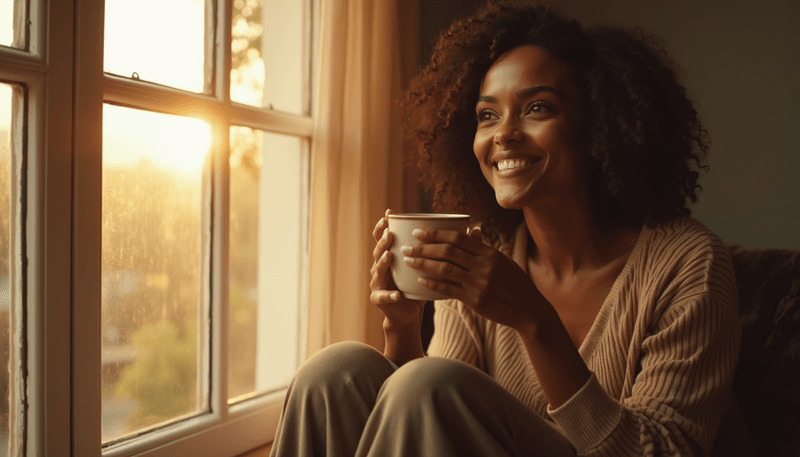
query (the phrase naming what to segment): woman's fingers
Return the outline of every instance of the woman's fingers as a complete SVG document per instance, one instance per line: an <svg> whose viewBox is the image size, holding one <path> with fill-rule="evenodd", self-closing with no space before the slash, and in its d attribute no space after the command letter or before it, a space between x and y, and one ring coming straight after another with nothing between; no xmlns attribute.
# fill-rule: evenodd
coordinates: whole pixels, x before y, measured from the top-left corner
<svg viewBox="0 0 800 457"><path fill-rule="evenodd" d="M371 271L372 279L370 283L371 290L382 290L388 287L390 278L389 269L391 254L389 251L384 251L384 254L377 260L373 264Z"/></svg>
<svg viewBox="0 0 800 457"><path fill-rule="evenodd" d="M458 247L466 252L476 256L483 252L487 247L478 236L468 234L462 231L424 228L425 229L415 229L412 233L413 236L424 243L444 243L453 245ZM477 234L480 234L479 228Z"/></svg>
<svg viewBox="0 0 800 457"><path fill-rule="evenodd" d="M371 294L370 299L373 304L378 305L384 305L388 304L395 303L400 300L401 296L400 292L396 291L378 290L374 290Z"/></svg>
<svg viewBox="0 0 800 457"><path fill-rule="evenodd" d="M382 235L384 231L388 226L388 220L386 217L382 217L376 224L373 230L372 234L374 239L378 241Z"/></svg>
<svg viewBox="0 0 800 457"><path fill-rule="evenodd" d="M383 253L388 251L391 246L392 242L392 235L386 227L381 237L377 240L377 244L373 250L373 258L376 262L383 254Z"/></svg>
<svg viewBox="0 0 800 457"><path fill-rule="evenodd" d="M445 261L434 260L416 257L404 257L403 261L408 265L415 269L433 276L441 278L454 285L468 284L472 278L469 272L461 267L449 262Z"/></svg>
<svg viewBox="0 0 800 457"><path fill-rule="evenodd" d="M478 264L479 260L478 256L471 254L452 244L440 243L436 243L430 244L426 243L412 246L401 246L400 250L404 257L428 259L437 260L449 263L468 271L474 268ZM447 266L437 264L439 268L447 269Z"/></svg>

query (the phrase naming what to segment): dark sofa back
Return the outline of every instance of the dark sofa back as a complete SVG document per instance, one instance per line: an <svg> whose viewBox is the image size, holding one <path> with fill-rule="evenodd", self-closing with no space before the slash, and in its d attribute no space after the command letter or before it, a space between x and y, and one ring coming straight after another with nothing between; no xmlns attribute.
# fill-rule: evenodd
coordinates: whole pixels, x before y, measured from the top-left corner
<svg viewBox="0 0 800 457"><path fill-rule="evenodd" d="M739 246L729 246L739 289L740 311L743 333L739 362L734 379L734 389L759 456L800 456L800 251L746 248Z"/></svg>

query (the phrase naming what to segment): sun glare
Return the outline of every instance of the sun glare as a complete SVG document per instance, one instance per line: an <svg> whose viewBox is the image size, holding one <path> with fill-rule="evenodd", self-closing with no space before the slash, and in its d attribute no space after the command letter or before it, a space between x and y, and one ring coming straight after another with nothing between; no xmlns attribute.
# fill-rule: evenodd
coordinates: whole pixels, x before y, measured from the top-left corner
<svg viewBox="0 0 800 457"><path fill-rule="evenodd" d="M199 119L150 112L109 105L105 105L104 110L103 158L105 166L122 166L127 167L136 166L143 162L148 162L156 166L180 173L189 178L198 178L209 150L211 142L210 126Z"/></svg>
<svg viewBox="0 0 800 457"><path fill-rule="evenodd" d="M13 0L0 0L0 18L3 18L0 24L0 45L4 45L9 46L13 40Z"/></svg>
<svg viewBox="0 0 800 457"><path fill-rule="evenodd" d="M202 92L204 81L204 60L205 4L200 0L107 0L105 6L105 22L104 71L130 78L136 73L137 77L144 80L196 92Z"/></svg>

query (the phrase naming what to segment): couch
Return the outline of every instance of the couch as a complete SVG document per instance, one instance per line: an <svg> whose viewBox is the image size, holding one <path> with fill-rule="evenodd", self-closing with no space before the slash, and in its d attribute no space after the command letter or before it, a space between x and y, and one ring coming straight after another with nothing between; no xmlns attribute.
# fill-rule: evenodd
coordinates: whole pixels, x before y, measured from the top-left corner
<svg viewBox="0 0 800 457"><path fill-rule="evenodd" d="M743 333L739 361L733 383L735 393L759 456L770 457L800 456L800 251L769 249L756 249L729 245L739 290L740 312Z"/></svg>

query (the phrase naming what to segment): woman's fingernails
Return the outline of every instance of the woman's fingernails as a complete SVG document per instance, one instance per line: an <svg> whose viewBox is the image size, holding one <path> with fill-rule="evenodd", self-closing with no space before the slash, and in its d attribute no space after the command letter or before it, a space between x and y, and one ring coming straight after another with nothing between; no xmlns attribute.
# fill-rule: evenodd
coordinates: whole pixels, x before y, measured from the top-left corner
<svg viewBox="0 0 800 457"><path fill-rule="evenodd" d="M389 253L389 251L384 251L384 252L381 256L381 260L385 262L388 257Z"/></svg>
<svg viewBox="0 0 800 457"><path fill-rule="evenodd" d="M415 229L412 231L412 235L417 238L421 240L425 239L426 235L426 233L424 230L420 229Z"/></svg>
<svg viewBox="0 0 800 457"><path fill-rule="evenodd" d="M403 258L404 262L410 266L413 266L415 259L407 256Z"/></svg>
<svg viewBox="0 0 800 457"><path fill-rule="evenodd" d="M384 239L387 238L389 231L388 232L388 227L384 229L382 236Z"/></svg>
<svg viewBox="0 0 800 457"><path fill-rule="evenodd" d="M405 245L400 248L400 249L403 254L407 256L409 256L413 254L413 249L411 246Z"/></svg>
<svg viewBox="0 0 800 457"><path fill-rule="evenodd" d="M399 299L399 292L392 292L390 295L390 299L395 301Z"/></svg>
<svg viewBox="0 0 800 457"><path fill-rule="evenodd" d="M420 277L417 279L418 283L419 283L423 285L427 285L428 284L428 280L422 277Z"/></svg>

